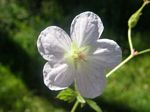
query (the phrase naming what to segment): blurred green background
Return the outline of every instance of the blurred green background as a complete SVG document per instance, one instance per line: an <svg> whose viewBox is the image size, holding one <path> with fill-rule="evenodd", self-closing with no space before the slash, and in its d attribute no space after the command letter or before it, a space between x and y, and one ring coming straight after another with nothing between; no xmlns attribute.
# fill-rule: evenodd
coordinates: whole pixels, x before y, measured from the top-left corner
<svg viewBox="0 0 150 112"><path fill-rule="evenodd" d="M123 59L129 54L129 48L127 38L127 21L131 14L135 12L142 4L142 0L73 0L0 0L0 112L69 112L73 104L68 104L55 98L58 92L51 91L44 85L42 77L42 69L45 62L39 54L36 47L36 41L39 34L42 30L48 26L52 25L56 25L63 28L67 32L69 33L70 25L73 18L78 14L84 11L92 11L99 15L103 22L105 29L103 33L101 38L107 38L115 40L121 47L123 51ZM107 81L107 86L102 96L95 99L99 106L100 105L104 112L150 112L150 53L148 53L137 57L132 60L111 76ZM150 6L147 6L144 10L139 22L137 26L133 31L133 40L136 50L140 50L145 49L150 47ZM82 110L78 109L77 112L95 112L86 105Z"/></svg>

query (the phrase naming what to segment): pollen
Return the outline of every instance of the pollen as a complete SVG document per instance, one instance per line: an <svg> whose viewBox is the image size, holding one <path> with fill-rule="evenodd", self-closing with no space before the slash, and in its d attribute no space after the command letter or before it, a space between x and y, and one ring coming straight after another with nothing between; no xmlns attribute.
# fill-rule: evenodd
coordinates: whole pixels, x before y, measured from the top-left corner
<svg viewBox="0 0 150 112"><path fill-rule="evenodd" d="M79 53L79 59L85 61L86 61L86 55L83 53Z"/></svg>
<svg viewBox="0 0 150 112"><path fill-rule="evenodd" d="M86 62L86 54L82 51L83 52L79 51L79 48L77 51L77 49L73 51L72 50L71 57L71 61L72 59L71 63L74 65L75 69L79 69L81 66L82 61L83 62Z"/></svg>
<svg viewBox="0 0 150 112"><path fill-rule="evenodd" d="M74 62L75 61L86 61L86 55L84 53L80 52L76 53L73 55Z"/></svg>

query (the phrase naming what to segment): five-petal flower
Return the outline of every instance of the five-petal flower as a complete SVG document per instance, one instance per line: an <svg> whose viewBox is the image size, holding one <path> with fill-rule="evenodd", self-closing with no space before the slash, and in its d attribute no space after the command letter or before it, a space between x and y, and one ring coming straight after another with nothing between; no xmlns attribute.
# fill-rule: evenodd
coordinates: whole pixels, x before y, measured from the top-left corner
<svg viewBox="0 0 150 112"><path fill-rule="evenodd" d="M60 28L56 26L51 26L42 31L37 41L37 46L40 53L44 59L48 61L45 65L43 70L44 82L47 87L51 90L58 90L65 89L75 81L77 86L77 88L81 95L87 98L94 98L100 95L103 91L105 84L105 74L106 70L114 68L121 60L122 54L121 50L117 43L112 40L106 39L99 39L100 36L104 28L100 18L92 12L87 11L80 14L75 17L71 25L70 38L65 31Z"/></svg>

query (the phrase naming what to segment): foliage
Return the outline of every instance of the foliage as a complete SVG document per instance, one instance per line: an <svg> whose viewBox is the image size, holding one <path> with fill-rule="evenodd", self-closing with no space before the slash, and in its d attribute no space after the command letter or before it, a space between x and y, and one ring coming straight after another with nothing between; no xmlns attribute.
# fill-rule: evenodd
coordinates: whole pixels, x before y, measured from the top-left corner
<svg viewBox="0 0 150 112"><path fill-rule="evenodd" d="M123 108L125 112L128 111L130 112L132 110L136 112L141 112L141 111L145 112L149 112L150 110L149 106L150 102L150 98L149 94L150 88L150 79L147 77L150 77L150 69L147 69L150 67L149 62L149 54L148 54L144 56L143 57L138 57L130 62L130 63L124 66L118 71L117 70L116 74L112 75L111 78L108 78L108 84L103 95L105 102L111 102L113 107L109 106L111 105L106 105L106 107L112 108L116 108L115 112L116 111L122 111ZM142 58L142 61L141 59Z"/></svg>
<svg viewBox="0 0 150 112"><path fill-rule="evenodd" d="M96 111L94 112L102 112L101 108L99 107L95 101L91 100L87 100L88 105Z"/></svg>
<svg viewBox="0 0 150 112"><path fill-rule="evenodd" d="M63 112L63 110L61 109L54 109L54 107L52 107L50 103L49 103L43 98L37 96L33 96L31 92L29 92L29 91L26 87L21 79L14 76L9 70L9 69L2 66L0 66L0 76L1 74L0 81L0 110L3 112L9 112L7 111L16 112L27 112L25 111L32 112L45 112L50 111L50 110L55 112L59 110L59 111Z"/></svg>
<svg viewBox="0 0 150 112"><path fill-rule="evenodd" d="M66 89L61 91L57 96L58 99L69 102L70 103L74 101L76 97L76 92L70 88L68 88Z"/></svg>

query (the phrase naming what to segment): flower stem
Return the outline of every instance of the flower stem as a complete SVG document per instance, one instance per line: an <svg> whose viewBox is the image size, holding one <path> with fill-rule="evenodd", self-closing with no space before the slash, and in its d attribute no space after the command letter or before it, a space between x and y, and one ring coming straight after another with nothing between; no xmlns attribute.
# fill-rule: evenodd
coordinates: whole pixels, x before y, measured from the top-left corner
<svg viewBox="0 0 150 112"><path fill-rule="evenodd" d="M145 53L150 52L150 49L147 49L143 50L137 53L138 54L134 54L134 53L132 50L133 53L128 56L127 58L118 65L108 73L107 72L106 77L108 77L118 69L126 63L135 56L140 55Z"/></svg>
<svg viewBox="0 0 150 112"><path fill-rule="evenodd" d="M128 40L130 49L131 55L133 52L133 46L131 36L131 28L128 28Z"/></svg>
<svg viewBox="0 0 150 112"><path fill-rule="evenodd" d="M70 112L75 112L75 111L79 104L79 101L77 99L75 103L73 106L73 107Z"/></svg>
<svg viewBox="0 0 150 112"><path fill-rule="evenodd" d="M133 27L131 27L133 26L129 24L128 29L128 41L130 49L130 55L123 61L117 66L108 73L107 72L106 77L108 77L122 66L135 56L145 53L150 52L150 49L143 50L139 52L136 53L136 52L133 47L131 36L131 32ZM150 3L150 1L148 0L144 0L144 2L139 10L134 14L133 13L133 18L132 19L139 19L139 15L137 14L140 14L143 9L146 5ZM129 22L130 20L131 18L129 18Z"/></svg>
<svg viewBox="0 0 150 112"><path fill-rule="evenodd" d="M114 72L122 66L127 62L135 56L133 55L129 55L128 57L117 66L112 70L108 73L107 73L106 77L108 77Z"/></svg>
<svg viewBox="0 0 150 112"><path fill-rule="evenodd" d="M150 52L150 49L147 49L143 50L137 53L137 55L139 55L145 53Z"/></svg>

